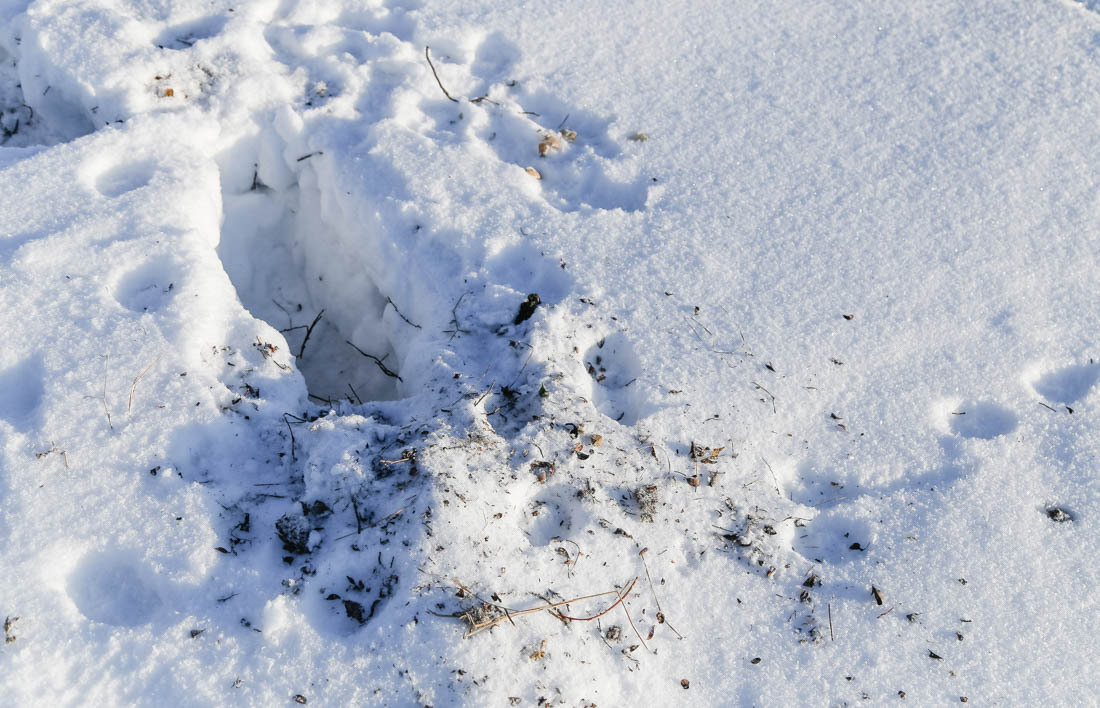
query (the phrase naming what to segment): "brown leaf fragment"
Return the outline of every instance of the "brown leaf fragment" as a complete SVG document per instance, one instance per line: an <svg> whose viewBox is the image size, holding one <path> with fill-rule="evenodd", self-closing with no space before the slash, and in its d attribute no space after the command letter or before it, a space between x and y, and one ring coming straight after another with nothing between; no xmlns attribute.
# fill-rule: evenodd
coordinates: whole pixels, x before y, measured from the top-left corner
<svg viewBox="0 0 1100 708"><path fill-rule="evenodd" d="M542 139L538 145L538 152L540 157L544 157L552 151L559 151L563 148L560 138L552 132L545 131L541 133Z"/></svg>

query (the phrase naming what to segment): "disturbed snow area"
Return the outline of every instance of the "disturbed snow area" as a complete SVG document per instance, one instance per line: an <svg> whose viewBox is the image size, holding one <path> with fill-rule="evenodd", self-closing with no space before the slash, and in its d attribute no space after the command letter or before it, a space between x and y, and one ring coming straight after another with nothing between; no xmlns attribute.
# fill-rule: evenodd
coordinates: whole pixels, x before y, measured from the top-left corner
<svg viewBox="0 0 1100 708"><path fill-rule="evenodd" d="M322 3L2 0L0 13L0 315L0 543L4 689L16 704L359 703L393 705L841 704L863 702L1079 702L1094 694L1099 429L1096 188L1099 17L1091 3L809 3L553 4L540 8L367 0Z"/></svg>

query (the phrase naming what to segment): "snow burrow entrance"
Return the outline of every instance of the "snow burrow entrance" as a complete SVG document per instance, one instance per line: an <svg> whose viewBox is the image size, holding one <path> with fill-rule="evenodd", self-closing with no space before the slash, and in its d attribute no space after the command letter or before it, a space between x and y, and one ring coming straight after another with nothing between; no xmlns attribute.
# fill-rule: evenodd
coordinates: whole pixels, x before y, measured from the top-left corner
<svg viewBox="0 0 1100 708"><path fill-rule="evenodd" d="M243 176L238 169L228 174L223 164L222 183L224 217L218 253L244 307L282 333L299 371L303 374L310 398L316 403L329 404L341 401L357 404L373 400L393 400L402 394L398 355L392 333L384 316L390 301L370 275L374 264L365 240L325 221L324 202L315 171L303 168L297 181L278 189L264 184L262 169Z"/></svg>

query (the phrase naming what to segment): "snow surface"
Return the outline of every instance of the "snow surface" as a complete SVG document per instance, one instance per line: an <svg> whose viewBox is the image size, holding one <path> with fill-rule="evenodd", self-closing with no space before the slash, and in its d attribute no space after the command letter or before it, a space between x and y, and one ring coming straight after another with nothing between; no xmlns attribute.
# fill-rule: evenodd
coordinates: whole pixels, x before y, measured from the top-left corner
<svg viewBox="0 0 1100 708"><path fill-rule="evenodd" d="M0 0L0 611L6 618L0 665L5 705L460 705L764 705L877 703L1086 704L1097 700L1098 552L1100 182L1100 6L1093 2L599 2L516 3L396 0Z"/></svg>

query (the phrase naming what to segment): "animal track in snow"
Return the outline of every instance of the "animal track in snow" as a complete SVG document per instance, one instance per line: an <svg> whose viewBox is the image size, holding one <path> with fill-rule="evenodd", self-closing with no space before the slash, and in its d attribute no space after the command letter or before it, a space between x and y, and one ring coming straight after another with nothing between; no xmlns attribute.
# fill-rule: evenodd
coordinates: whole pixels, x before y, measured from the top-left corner
<svg viewBox="0 0 1100 708"><path fill-rule="evenodd" d="M112 291L117 301L124 307L135 312L154 312L164 307L178 290L179 275L177 264L167 257L156 257L121 276Z"/></svg>
<svg viewBox="0 0 1100 708"><path fill-rule="evenodd" d="M637 211L644 209L652 179L631 174L630 165L621 161L623 149L609 133L613 120L564 102L545 89L526 87L537 79L518 81L511 75L522 55L516 45L497 32L484 38L471 53L437 44L432 60L444 86L448 80L459 79L459 84L471 87L470 104L456 105L440 94L420 100L419 109L435 128L433 138L445 142L472 138L485 144L500 161L522 168L515 172L517 180L532 180L528 167L537 173L538 184L548 205L567 212L585 209ZM473 54L472 62L466 60L466 54Z"/></svg>
<svg viewBox="0 0 1100 708"><path fill-rule="evenodd" d="M544 92L529 93L521 89L509 91L509 99L523 108L524 113L499 106L489 106L490 118L486 126L479 130L479 135L501 160L522 167L535 169L541 177L539 183L549 204L563 211L576 211L585 207L604 210L621 209L628 212L644 209L650 181L642 176L620 182L609 174L610 163L621 155L621 151L608 134L609 121L589 112L571 108ZM550 141L544 155L540 154L540 144Z"/></svg>
<svg viewBox="0 0 1100 708"><path fill-rule="evenodd" d="M796 535L792 548L805 559L832 564L861 560L865 551L869 548L873 541L873 530L866 520L852 518L851 510L843 506L836 505L822 511Z"/></svg>
<svg viewBox="0 0 1100 708"><path fill-rule="evenodd" d="M25 432L35 427L36 414L44 394L44 373L41 358L35 354L7 368L0 368L0 419L6 420L17 430Z"/></svg>
<svg viewBox="0 0 1100 708"><path fill-rule="evenodd" d="M1018 422L1016 414L1009 409L995 402L987 400L969 400L940 406L939 416L941 426L951 433L964 438L991 439L1010 433L1016 429Z"/></svg>
<svg viewBox="0 0 1100 708"><path fill-rule="evenodd" d="M594 404L605 415L625 425L634 425L642 415L642 401L637 388L633 388L641 371L639 362L630 340L620 333L613 333L598 341L586 351L583 359L585 368L592 380L592 396Z"/></svg>
<svg viewBox="0 0 1100 708"><path fill-rule="evenodd" d="M136 626L148 622L162 603L150 582L151 572L142 564L121 551L91 552L80 560L68 578L67 589L68 595L83 615L89 619L116 626Z"/></svg>
<svg viewBox="0 0 1100 708"><path fill-rule="evenodd" d="M352 10L346 8L334 23L339 26L375 34L390 33L402 41L411 42L416 28L414 20L408 16L409 11L419 7L419 3L383 2L372 1Z"/></svg>
<svg viewBox="0 0 1100 708"><path fill-rule="evenodd" d="M148 184L156 174L157 166L155 160L139 160L139 161L120 164L108 169L95 178L95 187L104 196L108 198L117 198L127 193L141 188Z"/></svg>
<svg viewBox="0 0 1100 708"><path fill-rule="evenodd" d="M167 28L154 40L154 44L160 49L187 49L193 46L196 42L216 36L221 33L229 18L227 15L214 15L171 26Z"/></svg>
<svg viewBox="0 0 1100 708"><path fill-rule="evenodd" d="M1072 404L1086 397L1092 389L1100 376L1100 365L1091 361L1087 364L1072 365L1053 370L1038 376L1030 384L1038 395L1047 400L1063 404Z"/></svg>
<svg viewBox="0 0 1100 708"><path fill-rule="evenodd" d="M553 539L566 534L571 530L573 523L570 512L573 505L565 501L557 499L552 495L543 495L529 504L524 510L525 516L529 519L528 528L528 534L531 544L535 546L544 546L549 544Z"/></svg>

